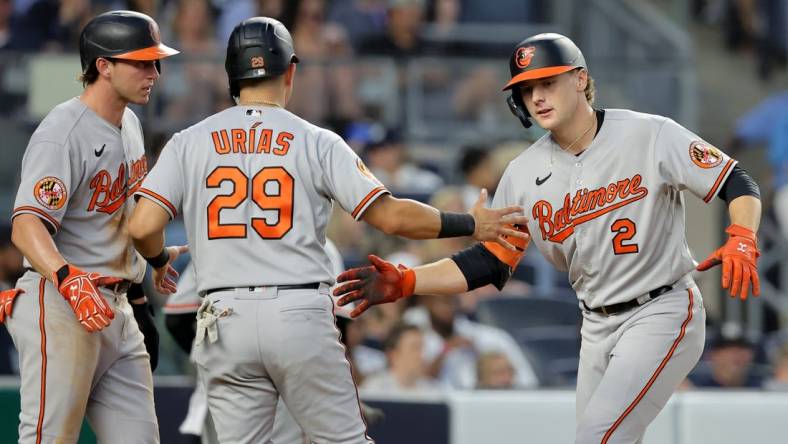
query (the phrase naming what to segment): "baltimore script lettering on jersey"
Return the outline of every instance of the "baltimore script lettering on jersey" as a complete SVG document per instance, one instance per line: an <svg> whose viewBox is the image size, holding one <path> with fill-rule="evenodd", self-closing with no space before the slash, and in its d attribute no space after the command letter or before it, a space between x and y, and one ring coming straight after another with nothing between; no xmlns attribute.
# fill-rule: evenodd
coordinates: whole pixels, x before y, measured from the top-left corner
<svg viewBox="0 0 788 444"><path fill-rule="evenodd" d="M120 164L117 177L113 181L110 173L106 170L102 169L96 173L89 183L90 187L93 191L93 195L88 206L87 211L96 211L108 214L112 214L122 206L128 196L132 195L139 187L147 174L147 160L144 155L132 162L129 168L128 179L126 172L127 168L125 163Z"/></svg>
<svg viewBox="0 0 788 444"><path fill-rule="evenodd" d="M536 202L532 209L533 218L538 221L543 240L561 243L574 233L574 227L644 198L648 193L647 188L641 186L642 178L641 174L636 174L632 177L612 182L608 186L590 190L586 188L577 190L573 198L567 193L564 198L562 207L553 214L553 208L550 202L543 200Z"/></svg>
<svg viewBox="0 0 788 444"><path fill-rule="evenodd" d="M215 149L218 154L240 153L247 154L267 154L272 153L275 155L282 156L286 155L290 147L290 143L294 138L293 134L286 132L278 132L275 140L276 146L272 149L271 145L274 138L272 129L263 128L259 130L259 139L257 127L263 122L256 122L250 127L248 131L240 128L226 129L211 132L212 139Z"/></svg>

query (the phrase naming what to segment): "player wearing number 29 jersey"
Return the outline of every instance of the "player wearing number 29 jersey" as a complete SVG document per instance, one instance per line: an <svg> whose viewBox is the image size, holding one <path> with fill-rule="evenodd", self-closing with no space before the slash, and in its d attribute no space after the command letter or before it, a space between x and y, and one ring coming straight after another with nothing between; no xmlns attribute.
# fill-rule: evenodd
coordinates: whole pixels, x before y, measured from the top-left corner
<svg viewBox="0 0 788 444"><path fill-rule="evenodd" d="M387 191L369 172L351 148L338 135L311 124L282 108L268 105L233 106L175 135L165 147L138 194L157 202L174 218L181 206L197 275L199 292L224 287L301 284L307 275L312 282L332 282L334 278L325 248L325 232L334 199L346 211L358 219L368 206ZM249 274L252 265L259 273Z"/></svg>
<svg viewBox="0 0 788 444"><path fill-rule="evenodd" d="M231 94L239 103L173 136L136 195L140 198L128 227L137 248L154 267L154 281L163 282L163 270L172 256L163 247L162 231L167 221L182 211L196 272L197 290L204 298L199 310L193 356L208 393L208 403L220 442L245 443L270 442L276 405L280 395L311 443L370 444L343 346L339 342L328 288L335 280L325 248L325 231L334 202L354 217L388 233L414 238L427 238L474 235L479 240L496 241L514 249L502 236L527 237L505 225L525 218L510 215L521 208L495 210L482 208L484 192L470 214L447 214L417 202L393 198L356 155L335 133L314 126L283 108L291 96L297 61L288 30L276 20L260 17L245 20L232 31L226 62Z"/></svg>

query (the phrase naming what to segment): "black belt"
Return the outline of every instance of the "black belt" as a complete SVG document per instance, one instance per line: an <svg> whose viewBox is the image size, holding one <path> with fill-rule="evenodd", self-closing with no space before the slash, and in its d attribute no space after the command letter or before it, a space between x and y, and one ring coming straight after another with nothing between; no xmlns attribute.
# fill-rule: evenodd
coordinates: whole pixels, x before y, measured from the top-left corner
<svg viewBox="0 0 788 444"><path fill-rule="evenodd" d="M319 289L321 282L313 282L305 284L285 285L280 285L274 286L279 290L287 290L310 289ZM249 291L253 291L259 287L255 286L248 287L225 287L210 289L206 291L206 295L216 292L223 291L234 290L237 288L248 288Z"/></svg>
<svg viewBox="0 0 788 444"><path fill-rule="evenodd" d="M597 313L603 314L608 316L618 314L631 309L642 305L649 301L654 299L667 292L672 290L672 286L665 285L653 290L648 293L649 297L648 299L642 298L638 298L625 302L594 308L589 307L583 302L584 309Z"/></svg>
<svg viewBox="0 0 788 444"><path fill-rule="evenodd" d="M115 284L110 286L106 286L105 288L115 293L126 293L133 282L128 280L122 280ZM30 271L38 273L38 271L30 267L24 267L25 271Z"/></svg>

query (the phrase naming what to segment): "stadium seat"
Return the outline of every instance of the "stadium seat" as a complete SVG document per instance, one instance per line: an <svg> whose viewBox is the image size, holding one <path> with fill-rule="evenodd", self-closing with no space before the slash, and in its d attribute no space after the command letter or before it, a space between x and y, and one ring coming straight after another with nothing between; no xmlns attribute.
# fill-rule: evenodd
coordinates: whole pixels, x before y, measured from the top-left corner
<svg viewBox="0 0 788 444"><path fill-rule="evenodd" d="M576 379L580 347L580 333L576 325L555 325L551 326L528 327L520 329L518 335L514 337L534 366L542 386L574 386Z"/></svg>
<svg viewBox="0 0 788 444"><path fill-rule="evenodd" d="M477 307L476 316L479 321L486 324L496 326L505 330L515 337L519 335L520 329L535 327L560 325L567 326L580 326L581 316L576 300L565 298L558 299L538 296L520 297L510 297L502 296L481 301Z"/></svg>

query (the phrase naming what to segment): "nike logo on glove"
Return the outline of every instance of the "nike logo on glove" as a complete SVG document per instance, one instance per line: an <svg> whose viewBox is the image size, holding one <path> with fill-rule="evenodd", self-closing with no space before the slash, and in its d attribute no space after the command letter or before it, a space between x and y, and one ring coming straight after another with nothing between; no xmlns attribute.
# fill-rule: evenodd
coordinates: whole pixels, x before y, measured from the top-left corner
<svg viewBox="0 0 788 444"><path fill-rule="evenodd" d="M94 148L94 153L96 157L100 157L103 154L106 144L103 144L101 148L99 150L95 150Z"/></svg>
<svg viewBox="0 0 788 444"><path fill-rule="evenodd" d="M541 180L538 176L536 179L536 184L537 186L541 186L544 183L551 177L552 173L551 171L547 176L542 179Z"/></svg>

